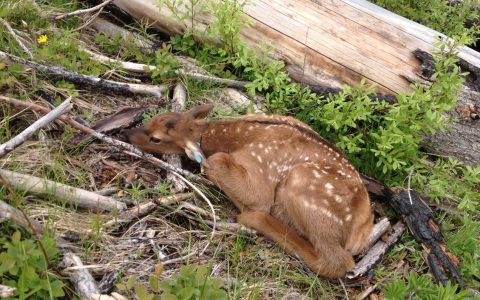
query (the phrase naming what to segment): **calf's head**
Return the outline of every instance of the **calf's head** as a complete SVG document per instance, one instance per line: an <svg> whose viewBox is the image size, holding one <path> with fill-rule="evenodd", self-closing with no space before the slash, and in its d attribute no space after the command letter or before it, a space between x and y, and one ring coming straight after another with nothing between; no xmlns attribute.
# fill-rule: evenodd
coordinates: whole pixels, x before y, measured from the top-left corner
<svg viewBox="0 0 480 300"><path fill-rule="evenodd" d="M130 143L149 153L164 154L181 154L186 153L191 159L201 163L205 159L198 145L201 133L201 125L204 121L200 119L204 119L214 106L210 104L197 106L186 112L170 112L161 114L154 117L141 127L125 131L125 135Z"/></svg>

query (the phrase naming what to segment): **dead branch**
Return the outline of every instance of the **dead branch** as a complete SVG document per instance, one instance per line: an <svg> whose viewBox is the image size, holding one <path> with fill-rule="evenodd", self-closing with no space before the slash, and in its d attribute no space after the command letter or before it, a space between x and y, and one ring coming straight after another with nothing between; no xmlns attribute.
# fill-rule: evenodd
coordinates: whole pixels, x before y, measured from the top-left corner
<svg viewBox="0 0 480 300"><path fill-rule="evenodd" d="M58 119L78 130L91 135L110 145L117 147L127 154L147 161L163 169L176 172L198 183L213 186L212 182L204 178L185 170L174 167L148 153L145 153L130 144L111 138L103 134L97 132L81 124L69 117L62 116ZM26 108L40 112L46 113L50 111L49 109L36 104L18 100L0 95L0 100L18 107Z"/></svg>
<svg viewBox="0 0 480 300"><path fill-rule="evenodd" d="M405 225L399 221L392 228L392 233L387 241L378 241L356 265L353 270L347 273L346 278L349 279L354 279L364 275L370 270L377 264L378 264L385 253L398 241L400 237L406 229Z"/></svg>
<svg viewBox="0 0 480 300"><path fill-rule="evenodd" d="M408 191L405 190L395 194L390 202L397 212L399 212L409 228L417 242L421 244L426 250L428 254L428 263L432 272L435 277L441 284L446 285L449 279L447 274L450 274L458 284L462 284L461 276L456 266L456 263L452 260L453 254L449 253L445 250L446 245L437 223L434 218L433 213L428 206L414 190ZM410 196L413 203L411 206L409 202Z"/></svg>
<svg viewBox="0 0 480 300"><path fill-rule="evenodd" d="M0 145L0 158L22 144L31 136L37 131L55 120L60 116L65 113L71 110L74 107L70 101L71 98L69 98L60 105L53 110L48 113L44 116L36 121L19 134L5 143Z"/></svg>
<svg viewBox="0 0 480 300"><path fill-rule="evenodd" d="M90 209L96 211L110 211L117 210L121 211L125 209L126 205L119 201L107 197L101 196L95 193L56 182L42 178L6 170L0 169L0 175L7 179L8 182L13 188L44 197L51 196L64 201L75 207Z"/></svg>
<svg viewBox="0 0 480 300"><path fill-rule="evenodd" d="M116 218L105 223L103 227L106 228L119 227L129 223L135 219L144 217L156 209L161 205L166 205L178 202L179 201L183 201L192 197L194 193L184 193L182 194L174 194L176 195L162 197L153 201L143 203L137 206L125 211L121 212Z"/></svg>
<svg viewBox="0 0 480 300"><path fill-rule="evenodd" d="M17 288L7 286L5 285L0 285L0 298L4 298L12 296L16 289Z"/></svg>
<svg viewBox="0 0 480 300"><path fill-rule="evenodd" d="M54 17L54 20L59 20L64 18L78 15L83 14L85 14L97 11L102 9L107 5L113 1L114 0L105 0L105 1L93 7L92 7L85 9L81 9L71 12L67 13Z"/></svg>
<svg viewBox="0 0 480 300"><path fill-rule="evenodd" d="M17 35L13 29L7 21L0 17L0 21L9 32L10 34L16 41L25 53L31 58L33 58L33 56L30 50L25 45L22 41Z"/></svg>
<svg viewBox="0 0 480 300"><path fill-rule="evenodd" d="M137 63L122 61L115 59L110 58L101 54L98 54L82 47L81 50L87 53L93 59L100 62L107 64L111 64L119 66L123 69L131 72L144 74L156 70L156 66ZM201 73L198 71L189 71L181 69L176 71L177 75L188 77L200 81L208 81L220 84L231 87L238 88L244 88L248 82L229 79L225 79L210 75Z"/></svg>
<svg viewBox="0 0 480 300"><path fill-rule="evenodd" d="M154 85L140 84L126 83L103 79L95 76L87 75L82 74L68 70L62 67L43 65L36 62L24 59L11 54L0 51L0 60L9 61L27 66L45 74L48 75L66 80L76 84L89 86L91 88L118 94L136 94L152 96L158 99L162 99L164 92L169 88L165 85L160 85L156 86Z"/></svg>
<svg viewBox="0 0 480 300"><path fill-rule="evenodd" d="M66 268L69 267L76 267L72 270L63 272L70 278L70 280L74 285L77 295L84 299L96 299L93 295L99 295L100 291L96 282L92 276L86 268L82 268L83 264L78 256L71 252L66 252L61 263L62 267Z"/></svg>

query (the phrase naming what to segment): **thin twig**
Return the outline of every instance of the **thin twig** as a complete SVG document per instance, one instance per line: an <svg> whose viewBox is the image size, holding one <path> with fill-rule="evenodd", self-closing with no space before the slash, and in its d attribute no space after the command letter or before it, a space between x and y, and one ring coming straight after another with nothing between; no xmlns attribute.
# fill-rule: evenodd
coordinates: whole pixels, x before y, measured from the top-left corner
<svg viewBox="0 0 480 300"><path fill-rule="evenodd" d="M13 29L7 21L0 17L0 21L7 29L12 36L17 42L24 52L31 58L33 58L33 56L31 52L23 43L14 31Z"/></svg>
<svg viewBox="0 0 480 300"><path fill-rule="evenodd" d="M60 116L73 108L70 97L66 100L60 105L53 110L48 113L44 116L36 121L19 134L10 140L5 143L0 145L0 158L22 144L32 135L37 131L55 120Z"/></svg>
<svg viewBox="0 0 480 300"><path fill-rule="evenodd" d="M413 201L411 195L411 180L413 173L414 169L413 168L413 166L409 173L408 178L408 184L407 189L409 200L411 205L413 205Z"/></svg>
<svg viewBox="0 0 480 300"><path fill-rule="evenodd" d="M88 26L101 14L104 9L104 7L102 7L83 24L80 26L74 29L73 31L79 31L84 28Z"/></svg>
<svg viewBox="0 0 480 300"><path fill-rule="evenodd" d="M348 292L347 291L344 283L342 279L340 278L338 278L338 280L340 283L344 292L345 298L347 300L349 300Z"/></svg>
<svg viewBox="0 0 480 300"><path fill-rule="evenodd" d="M103 2L102 3L90 8L77 10L72 12L60 15L55 17L54 20L59 20L64 18L73 16L81 14L84 14L96 11L96 10L100 10L113 1L114 0L107 0Z"/></svg>

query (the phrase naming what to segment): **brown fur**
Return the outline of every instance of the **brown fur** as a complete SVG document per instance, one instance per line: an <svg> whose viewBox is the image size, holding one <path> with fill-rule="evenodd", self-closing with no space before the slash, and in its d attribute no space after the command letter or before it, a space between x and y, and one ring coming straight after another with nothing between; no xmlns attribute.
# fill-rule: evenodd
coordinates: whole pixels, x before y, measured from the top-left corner
<svg viewBox="0 0 480 300"><path fill-rule="evenodd" d="M293 118L278 116L247 116L235 119L208 122L202 119L213 109L211 105L202 105L184 113L164 113L153 118L143 127L126 133L131 142L146 151L159 154L168 153L182 154L188 142L197 142L208 159L209 167L204 169L206 174L231 200L241 212L238 218L239 222L258 231L280 244L286 251L300 256L310 268L323 277L332 278L341 277L355 266L352 255L358 253L365 245L372 226L372 217L368 193L358 173L336 148L325 141L306 125Z"/></svg>

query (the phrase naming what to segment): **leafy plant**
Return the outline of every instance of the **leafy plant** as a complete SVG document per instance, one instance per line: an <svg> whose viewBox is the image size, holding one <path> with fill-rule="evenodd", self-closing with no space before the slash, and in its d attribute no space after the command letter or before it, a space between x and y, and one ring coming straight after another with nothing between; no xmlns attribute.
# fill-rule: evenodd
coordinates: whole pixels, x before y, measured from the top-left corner
<svg viewBox="0 0 480 300"><path fill-rule="evenodd" d="M159 81L163 81L165 79L175 76L177 71L179 67L179 63L173 56L170 50L171 46L166 44L165 43L163 47L155 52L155 70L152 71L150 75L151 75L152 79Z"/></svg>
<svg viewBox="0 0 480 300"><path fill-rule="evenodd" d="M15 231L9 240L0 236L0 248L2 251L0 254L0 282L1 284L16 288L15 292L13 296L23 300L34 296L38 299L52 299L58 297L64 296L63 288L65 284L48 271L48 264L46 258L50 261L55 259L58 255L58 251L52 238L44 237L41 240L45 254L34 239L22 239L20 231Z"/></svg>

